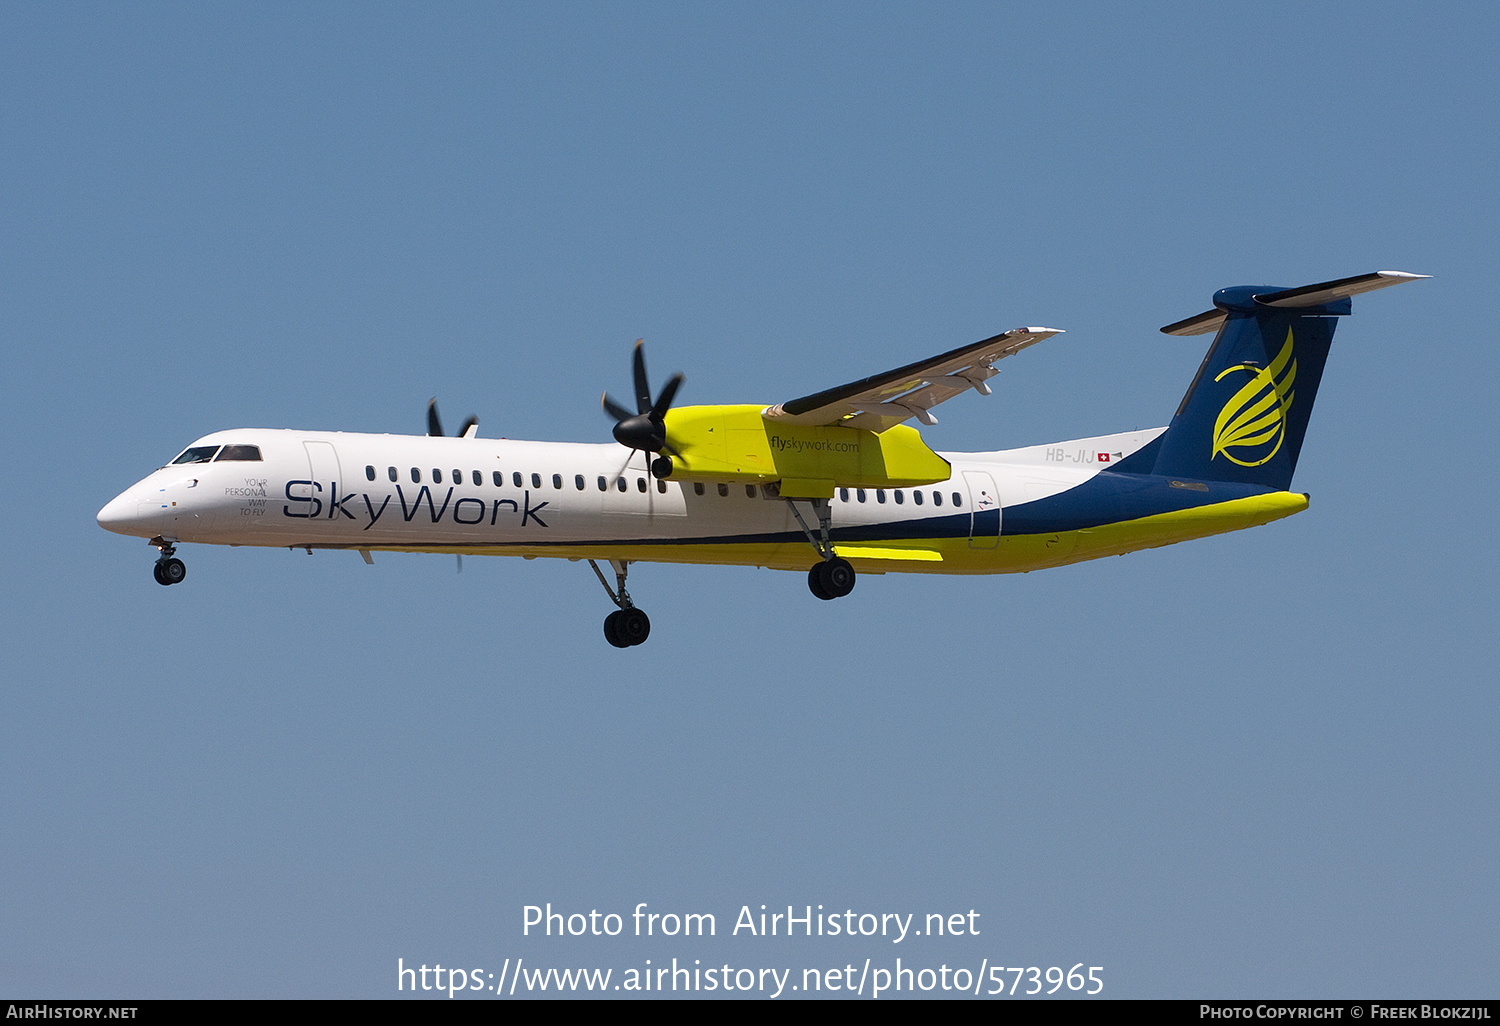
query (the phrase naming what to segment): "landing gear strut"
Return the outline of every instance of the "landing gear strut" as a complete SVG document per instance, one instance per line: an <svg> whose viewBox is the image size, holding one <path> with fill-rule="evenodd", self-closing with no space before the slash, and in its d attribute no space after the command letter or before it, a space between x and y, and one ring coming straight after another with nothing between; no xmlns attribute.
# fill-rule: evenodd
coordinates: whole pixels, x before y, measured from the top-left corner
<svg viewBox="0 0 1500 1026"><path fill-rule="evenodd" d="M161 553L153 568L153 576L158 583L165 586L181 583L185 579L186 571L184 562L174 557L175 544L171 541L158 537L151 540Z"/></svg>
<svg viewBox="0 0 1500 1026"><path fill-rule="evenodd" d="M852 591L856 582L856 572L850 563L837 555L829 539L831 518L831 502L827 499L815 499L809 500L820 522L817 535L810 529L793 499L787 498L788 507L822 560L810 569L808 579L810 591L819 599L829 600L846 596Z"/></svg>
<svg viewBox="0 0 1500 1026"><path fill-rule="evenodd" d="M606 617L603 627L606 639L614 647L625 648L643 644L650 634L650 621L645 612L635 607L625 586L629 560L609 560L616 574L616 588L612 588L595 561L590 559L589 564L612 600L619 608Z"/></svg>

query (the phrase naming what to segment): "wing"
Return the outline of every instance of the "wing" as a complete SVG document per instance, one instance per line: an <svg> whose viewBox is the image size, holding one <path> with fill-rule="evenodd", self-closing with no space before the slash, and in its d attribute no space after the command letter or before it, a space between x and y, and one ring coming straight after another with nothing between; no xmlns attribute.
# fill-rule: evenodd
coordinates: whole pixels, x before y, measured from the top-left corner
<svg viewBox="0 0 1500 1026"><path fill-rule="evenodd" d="M771 407L763 415L769 419L804 425L838 425L881 432L914 416L926 426L937 422L929 409L971 388L987 396L991 391L985 380L995 375L994 362L1062 331L1058 329L1026 326L909 365Z"/></svg>

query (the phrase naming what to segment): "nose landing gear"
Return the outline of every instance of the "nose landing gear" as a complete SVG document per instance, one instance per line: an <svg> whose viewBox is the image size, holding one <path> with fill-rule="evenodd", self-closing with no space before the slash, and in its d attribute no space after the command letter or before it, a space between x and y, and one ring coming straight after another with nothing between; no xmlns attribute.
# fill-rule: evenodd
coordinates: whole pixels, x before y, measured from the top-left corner
<svg viewBox="0 0 1500 1026"><path fill-rule="evenodd" d="M158 537L152 539L152 544L158 548L161 554L153 568L153 576L158 583L165 586L181 583L186 578L186 568L184 562L174 557L175 544L171 541Z"/></svg>

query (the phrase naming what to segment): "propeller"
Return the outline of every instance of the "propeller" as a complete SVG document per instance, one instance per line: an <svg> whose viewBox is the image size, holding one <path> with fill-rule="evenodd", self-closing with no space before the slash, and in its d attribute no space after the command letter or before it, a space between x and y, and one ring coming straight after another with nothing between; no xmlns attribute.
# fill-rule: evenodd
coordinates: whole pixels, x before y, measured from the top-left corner
<svg viewBox="0 0 1500 1026"><path fill-rule="evenodd" d="M427 435L443 437L445 433L442 428L434 397L429 402L427 410ZM477 416L470 415L463 423L459 431L455 437L467 437L472 429L477 428L478 420Z"/></svg>
<svg viewBox="0 0 1500 1026"><path fill-rule="evenodd" d="M661 454L682 455L667 441L664 419L685 376L680 373L673 374L653 404L643 356L643 340L636 341L633 354L633 377L637 407L634 413L611 398L607 391L602 398L602 408L617 421L612 433L616 441L632 450ZM671 474L671 459L660 456L650 464L652 475L663 479Z"/></svg>

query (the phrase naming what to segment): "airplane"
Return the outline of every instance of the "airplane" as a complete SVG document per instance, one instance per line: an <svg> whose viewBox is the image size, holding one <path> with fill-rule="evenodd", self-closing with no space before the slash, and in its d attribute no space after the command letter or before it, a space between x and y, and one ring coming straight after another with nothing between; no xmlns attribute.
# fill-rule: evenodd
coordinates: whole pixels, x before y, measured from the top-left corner
<svg viewBox="0 0 1500 1026"><path fill-rule="evenodd" d="M932 426L934 406L969 390L988 396L996 362L1061 332L1045 327L1021 327L899 368L775 405L673 406L683 375L675 374L653 400L640 341L633 352L634 411L604 394L601 405L615 420L612 444L479 439L473 416L450 438L430 401L427 436L239 428L207 435L105 505L96 518L105 530L146 538L159 552L153 575L163 586L180 584L187 573L176 546L193 543L355 550L371 565L376 551L556 557L588 562L616 608L603 622L606 641L621 649L644 643L651 623L626 590L627 569L636 561L745 565L807 572L810 592L823 601L847 596L864 573L990 574L1034 571L1262 525L1307 509L1308 495L1288 491L1338 317L1350 314L1355 295L1429 276L1382 271L1299 287L1235 286L1214 293L1212 309L1161 328L1170 335L1217 334L1168 426L991 452L934 452L908 420ZM613 587L598 562L610 563Z"/></svg>

